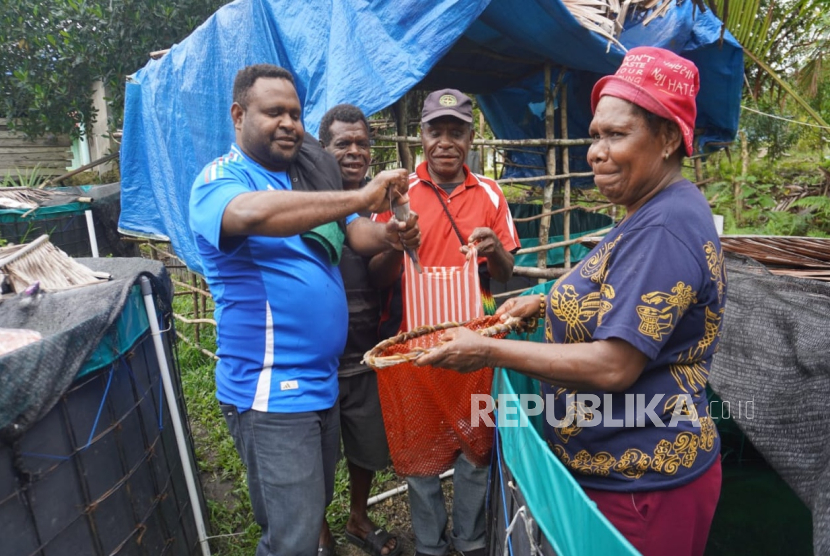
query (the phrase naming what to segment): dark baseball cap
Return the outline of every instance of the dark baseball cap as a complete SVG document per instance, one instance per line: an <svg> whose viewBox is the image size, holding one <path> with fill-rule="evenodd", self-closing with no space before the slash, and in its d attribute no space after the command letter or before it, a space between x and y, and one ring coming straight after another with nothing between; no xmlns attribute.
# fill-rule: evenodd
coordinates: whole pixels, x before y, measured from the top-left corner
<svg viewBox="0 0 830 556"><path fill-rule="evenodd" d="M428 95L424 102L422 112L422 122L427 122L442 116L451 116L471 124L473 120L472 111L472 102L470 98L459 91L454 89L443 89L432 92Z"/></svg>

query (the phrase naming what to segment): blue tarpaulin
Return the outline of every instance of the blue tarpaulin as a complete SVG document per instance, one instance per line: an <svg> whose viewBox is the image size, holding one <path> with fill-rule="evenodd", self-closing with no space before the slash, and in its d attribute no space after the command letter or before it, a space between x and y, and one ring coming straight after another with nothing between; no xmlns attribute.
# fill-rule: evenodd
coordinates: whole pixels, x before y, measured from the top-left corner
<svg viewBox="0 0 830 556"><path fill-rule="evenodd" d="M450 86L476 95L491 127L499 138L544 138L543 67L548 62L554 65L554 81L560 71L566 71L569 138L585 137L590 116L589 95L591 86L602 75L614 72L625 51L579 25L559 0L444 0L426 3L419 0L303 0L237 0L222 8L160 60L150 62L128 80L121 155L122 207L119 230L132 235L169 238L178 256L194 271L201 271L187 219L189 192L196 173L208 162L227 151L234 137L230 115L232 81L238 69L253 63L272 63L285 67L295 74L306 130L316 135L321 117L327 109L341 102L357 104L369 115L388 106L412 88L427 89ZM701 142L731 141L737 129L743 70L742 51L728 31L720 45L720 21L708 11L702 13L688 0L671 6L666 15L642 26L642 14L628 19L619 41L626 47L653 45L666 47L694 61L702 71L696 127ZM584 163L585 150L571 149L571 170ZM528 163L541 166L541 157Z"/></svg>

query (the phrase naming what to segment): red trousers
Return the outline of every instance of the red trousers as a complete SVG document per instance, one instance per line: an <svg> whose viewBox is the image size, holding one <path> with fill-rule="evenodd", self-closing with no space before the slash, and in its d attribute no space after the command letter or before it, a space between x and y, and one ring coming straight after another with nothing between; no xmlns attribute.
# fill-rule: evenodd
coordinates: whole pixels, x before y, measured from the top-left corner
<svg viewBox="0 0 830 556"><path fill-rule="evenodd" d="M719 458L705 473L690 483L673 489L642 492L615 492L584 488L585 493L595 502L602 513L643 556L703 556L710 528L720 494L721 480L721 466Z"/></svg>

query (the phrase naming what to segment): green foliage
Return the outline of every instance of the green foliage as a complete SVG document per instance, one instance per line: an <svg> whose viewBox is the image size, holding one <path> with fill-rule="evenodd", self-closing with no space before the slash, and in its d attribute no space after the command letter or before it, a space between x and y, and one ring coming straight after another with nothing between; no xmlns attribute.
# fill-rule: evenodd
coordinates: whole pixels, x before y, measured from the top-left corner
<svg viewBox="0 0 830 556"><path fill-rule="evenodd" d="M92 102L92 83L97 80L103 81L112 96L110 100L116 122L110 122L111 127L121 124L126 76L146 65L149 52L168 48L182 39L223 4L223 0L33 0L0 0L0 108L0 117L9 118L9 124L32 138L50 133L80 136L82 124L88 128L97 117Z"/></svg>
<svg viewBox="0 0 830 556"><path fill-rule="evenodd" d="M41 184L45 180L38 164L34 168L26 172L22 172L18 169L17 174L6 174L3 179L2 183L0 183L0 187L25 187L34 188Z"/></svg>
<svg viewBox="0 0 830 556"><path fill-rule="evenodd" d="M767 149L767 156L773 159L779 159L797 142L805 130L800 126L789 123L781 119L773 118L745 110L741 112L740 127L746 134L748 140L755 152L763 148ZM759 111L783 116L787 116L775 105L771 104L766 97L761 97L755 105Z"/></svg>
<svg viewBox="0 0 830 556"><path fill-rule="evenodd" d="M830 197L824 196L809 196L800 199L792 203L794 207L804 208L807 216L816 228L830 232ZM813 235L817 235L818 230L811 230ZM825 232L820 235L828 235Z"/></svg>
<svg viewBox="0 0 830 556"><path fill-rule="evenodd" d="M740 175L740 161L730 160L723 152L710 157L707 167L719 180L708 185L705 192L714 213L724 215L724 234L788 235L825 237L830 233L830 198L816 195L806 196L786 207L781 207L781 201L789 195L792 189L818 191L824 177L817 169L815 153L797 153L779 161L756 160L751 163L746 176Z"/></svg>

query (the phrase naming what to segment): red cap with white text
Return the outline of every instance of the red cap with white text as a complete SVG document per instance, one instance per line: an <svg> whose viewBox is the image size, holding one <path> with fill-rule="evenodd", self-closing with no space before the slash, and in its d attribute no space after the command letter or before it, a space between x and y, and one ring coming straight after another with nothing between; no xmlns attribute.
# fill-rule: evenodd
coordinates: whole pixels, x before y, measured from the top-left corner
<svg viewBox="0 0 830 556"><path fill-rule="evenodd" d="M638 47L630 50L614 75L604 77L595 84L591 97L592 113L602 96L612 96L626 100L668 120L676 122L682 133L687 155L692 156L696 105L695 98L699 89L699 73L694 63L668 50L655 47Z"/></svg>

